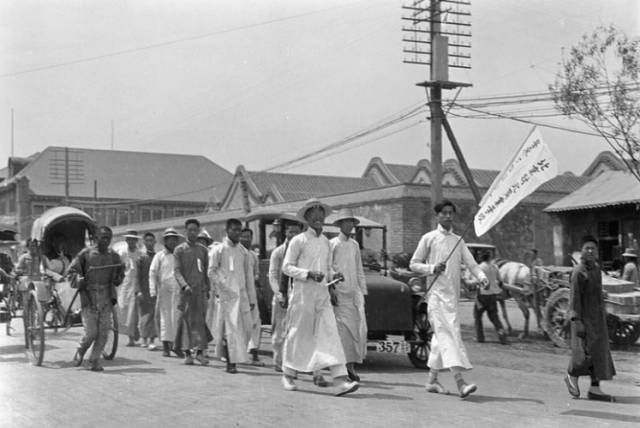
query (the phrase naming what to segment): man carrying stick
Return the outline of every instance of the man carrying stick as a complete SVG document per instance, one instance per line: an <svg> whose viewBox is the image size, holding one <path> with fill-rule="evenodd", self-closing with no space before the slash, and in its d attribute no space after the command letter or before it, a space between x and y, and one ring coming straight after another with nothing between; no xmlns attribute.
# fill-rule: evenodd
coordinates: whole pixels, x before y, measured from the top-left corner
<svg viewBox="0 0 640 428"><path fill-rule="evenodd" d="M428 361L430 373L426 387L428 392L439 393L448 393L438 380L438 372L449 369L454 375L460 396L463 398L474 392L478 387L474 384L466 384L461 373L472 368L466 349L461 337L458 304L460 285L461 264L464 263L477 279L481 281L485 288L488 284L487 277L477 264L460 236L453 234L452 227L456 207L451 201L443 200L434 207L438 223L437 229L423 235L411 260L410 267L412 271L428 275L428 288L427 299L429 320L434 332L431 342L431 350Z"/></svg>

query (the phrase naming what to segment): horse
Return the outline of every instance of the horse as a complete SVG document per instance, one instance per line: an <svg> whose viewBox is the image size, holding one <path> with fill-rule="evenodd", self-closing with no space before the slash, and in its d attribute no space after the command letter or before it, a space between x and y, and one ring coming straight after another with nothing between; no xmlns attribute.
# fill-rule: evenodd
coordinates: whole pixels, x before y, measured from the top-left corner
<svg viewBox="0 0 640 428"><path fill-rule="evenodd" d="M532 285L530 268L522 263L500 259L495 261L499 269L499 279L501 287L503 290L503 297L500 301L503 316L509 332L513 331L507 316L505 300L511 296L516 302L522 313L525 320L524 328L523 332L519 335L519 339L523 339L529 337L529 308L532 308L536 316L537 321L538 333L543 335L543 330L541 324L542 317L539 302Z"/></svg>

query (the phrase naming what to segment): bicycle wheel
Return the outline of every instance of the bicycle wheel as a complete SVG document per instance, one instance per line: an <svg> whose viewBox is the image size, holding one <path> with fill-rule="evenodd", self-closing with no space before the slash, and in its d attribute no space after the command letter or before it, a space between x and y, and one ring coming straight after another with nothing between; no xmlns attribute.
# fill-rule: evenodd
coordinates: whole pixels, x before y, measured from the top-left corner
<svg viewBox="0 0 640 428"><path fill-rule="evenodd" d="M109 330L107 340L105 346L103 350L103 358L106 360L112 360L115 356L117 351L118 341L118 326L117 307L113 305L112 310L112 315L111 326Z"/></svg>
<svg viewBox="0 0 640 428"><path fill-rule="evenodd" d="M37 366L41 366L43 360L45 347L45 339L43 318L44 314L40 303L37 298L36 292L32 289L27 295L24 312L25 328L25 333L28 351L32 364Z"/></svg>

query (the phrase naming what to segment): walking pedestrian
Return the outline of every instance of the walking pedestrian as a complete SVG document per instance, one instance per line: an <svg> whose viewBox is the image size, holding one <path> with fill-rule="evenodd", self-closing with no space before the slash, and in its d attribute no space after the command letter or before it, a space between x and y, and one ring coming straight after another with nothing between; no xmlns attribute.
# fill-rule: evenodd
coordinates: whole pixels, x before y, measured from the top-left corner
<svg viewBox="0 0 640 428"><path fill-rule="evenodd" d="M580 398L580 393L578 380L580 376L591 376L591 385L588 391L588 399L602 401L613 402L616 398L602 392L599 383L603 380L611 380L616 373L610 352L607 322L603 294L601 269L597 260L598 248L597 240L592 236L586 236L582 239L581 258L579 264L574 267L571 277L569 312L569 318L571 322L571 358L569 363L568 372L564 379L569 393L573 398Z"/></svg>
<svg viewBox="0 0 640 428"><path fill-rule="evenodd" d="M163 356L169 357L172 348L178 357L184 357L182 350L176 350L173 346L180 314L179 315L178 308L180 297L180 287L175 277L175 264L174 251L180 240L180 236L174 228L170 227L164 231L163 236L164 248L154 255L149 270L149 293L151 297L156 297L156 315L158 322L159 336L163 346Z"/></svg>
<svg viewBox="0 0 640 428"><path fill-rule="evenodd" d="M253 272L249 252L239 242L243 223L236 219L229 219L226 224L226 235L221 244L214 246L210 259L209 274L213 281L213 287L219 299L216 317L216 330L220 336L216 344L216 356L226 359L226 371L233 374L237 373L237 363L247 362L247 349L251 336L254 321L250 312L256 305L256 297Z"/></svg>
<svg viewBox="0 0 640 428"><path fill-rule="evenodd" d="M125 267L125 276L121 285L118 290L118 302L120 311L120 315L119 319L121 323L125 327L123 332L128 336L129 340L126 346L130 347L135 346L140 334L138 327L138 311L137 307L138 303L136 295L138 288L138 262L143 254L138 248L138 244L140 237L137 231L133 230L128 230L124 236L127 247L118 253Z"/></svg>
<svg viewBox="0 0 640 428"><path fill-rule="evenodd" d="M285 229L285 242L273 250L270 258L269 271L269 282L273 292L272 305L272 320L271 318L273 356L275 369L276 372L282 372L282 351L284 343L285 333L285 320L287 312L288 299L291 282L290 277L282 273L282 267L285 254L291 239L301 232L301 225L297 223L289 223Z"/></svg>
<svg viewBox="0 0 640 428"><path fill-rule="evenodd" d="M428 317L434 332L431 342L431 349L427 363L430 369L429 379L426 386L428 392L448 393L438 380L439 371L448 370L453 373L460 396L464 398L478 389L475 384L466 384L461 373L472 368L461 335L458 302L460 291L461 264L464 263L474 276L482 282L482 286L486 286L487 278L474 259L463 240L453 232L453 219L457 209L450 200L443 200L434 207L438 225L436 229L422 236L410 262L410 269L415 272L428 275L429 290L427 295Z"/></svg>
<svg viewBox="0 0 640 428"><path fill-rule="evenodd" d="M208 253L206 248L196 241L200 230L200 222L196 219L189 219L185 221L186 236L187 240L174 249L175 263L175 277L181 289L179 309L182 317L178 323L174 344L175 348L184 352L186 365L194 365L192 350L196 352L195 359L203 365L207 365L209 361L204 352L212 339L211 334L206 325L206 308L210 290L208 274Z"/></svg>
<svg viewBox="0 0 640 428"><path fill-rule="evenodd" d="M139 258L137 269L138 277L136 298L137 296L138 309L139 329L142 340L142 347L147 347L151 351L156 349L154 342L157 335L155 325L155 315L156 297L150 295L150 285L149 278L150 266L156 253L155 250L156 239L154 233L148 232L143 235L143 240L145 247L145 253Z"/></svg>
<svg viewBox="0 0 640 428"><path fill-rule="evenodd" d="M217 331L215 329L215 316L217 304L217 299L211 289L206 307L206 311L205 322L213 338L212 345L218 337ZM202 228L198 236L197 241L207 249L208 258L210 259L212 248L214 242L207 230ZM206 357L209 358L208 350L205 350ZM209 276L209 283L212 285L212 280Z"/></svg>
<svg viewBox="0 0 640 428"><path fill-rule="evenodd" d="M482 322L482 316L486 310L488 317L494 326L501 344L507 344L506 334L498 315L498 305L497 307L498 297L502 291L499 285L499 272L498 268L491 260L491 255L488 251L481 255L480 267L487 277L488 283L488 287L479 287L474 306L474 317L477 341L483 343L485 339Z"/></svg>
<svg viewBox="0 0 640 428"><path fill-rule="evenodd" d="M124 275L124 267L118 254L109 248L113 234L110 228L104 226L99 228L96 236L97 244L81 251L72 262L69 268L69 273L72 277L71 286L79 289L81 304L81 316L85 334L81 340L74 356L73 362L76 367L81 365L86 351L93 345L89 361L91 371L104 371L99 360L107 340L112 321L112 308L116 303L115 295L111 290L122 283Z"/></svg>
<svg viewBox="0 0 640 428"><path fill-rule="evenodd" d="M292 391L297 389L294 380L299 372L316 372L326 367L330 369L336 388L335 395L340 396L356 391L359 387L359 382L349 380L346 365L346 361L327 288L327 281L332 279L331 262L331 251L329 241L322 233L325 218L331 211L330 207L316 199L310 199L298 212L298 218L308 224L308 230L292 238L284 258L283 273L293 278L293 287L289 302L285 342L283 348L283 373L282 382L285 390ZM314 376L314 383L320 386L325 386L325 380ZM335 272L334 278L340 278L342 274Z"/></svg>
<svg viewBox="0 0 640 428"><path fill-rule="evenodd" d="M347 362L347 370L349 378L354 381L361 381L355 370L355 364L361 364L366 356L367 344L367 329L364 296L368 294L359 245L357 241L350 237L353 230L359 223L351 209L341 209L333 224L341 229L339 235L330 241L333 264L333 271L343 273L344 281L335 286L330 288L334 304L334 311L339 334Z"/></svg>
<svg viewBox="0 0 640 428"><path fill-rule="evenodd" d="M256 304L251 308L251 314L253 325L248 346L248 351L251 356L251 365L262 367L264 364L259 358L259 350L261 338L261 317L259 307L256 300ZM258 255L252 250L253 232L250 228L245 228L241 230L240 238L240 242L245 249L247 250L249 258L250 266L254 280L255 287L257 293L259 286L259 262Z"/></svg>

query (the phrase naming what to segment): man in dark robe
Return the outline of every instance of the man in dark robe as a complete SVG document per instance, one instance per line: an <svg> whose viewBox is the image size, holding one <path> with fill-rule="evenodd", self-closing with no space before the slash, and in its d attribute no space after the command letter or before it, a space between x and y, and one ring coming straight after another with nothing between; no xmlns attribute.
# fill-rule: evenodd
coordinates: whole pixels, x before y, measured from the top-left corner
<svg viewBox="0 0 640 428"><path fill-rule="evenodd" d="M185 223L187 241L177 247L174 252L175 260L175 277L181 289L181 295L178 309L182 312L182 319L178 325L174 347L185 352L185 364L193 366L194 360L192 354L192 350L196 351L195 359L203 365L210 363L204 352L212 339L211 334L206 324L206 312L210 291L210 284L208 276L208 251L203 245L197 242L197 238L200 231L200 222L196 219L188 219Z"/></svg>
<svg viewBox="0 0 640 428"><path fill-rule="evenodd" d="M601 271L596 258L598 253L597 240L591 236L587 236L582 239L581 261L573 270L571 278L570 308L571 332L571 358L565 380L570 395L576 398L580 397L578 382L579 376L590 376L591 380L588 396L589 400L615 401L614 397L604 393L600 389L599 384L600 380L611 380L615 372L614 364L611 358L605 308L603 296Z"/></svg>
<svg viewBox="0 0 640 428"><path fill-rule="evenodd" d="M149 272L152 261L155 255L155 245L156 241L154 233L148 232L144 234L143 240L145 247L145 251L138 261L138 267L137 272L138 276L136 297L138 300L138 328L143 342L141 346L144 347L148 346L148 349L152 351L156 349L154 342L156 336L155 319L155 314L156 298L150 296L149 281Z"/></svg>

